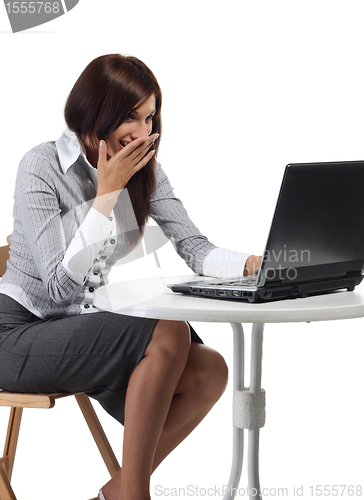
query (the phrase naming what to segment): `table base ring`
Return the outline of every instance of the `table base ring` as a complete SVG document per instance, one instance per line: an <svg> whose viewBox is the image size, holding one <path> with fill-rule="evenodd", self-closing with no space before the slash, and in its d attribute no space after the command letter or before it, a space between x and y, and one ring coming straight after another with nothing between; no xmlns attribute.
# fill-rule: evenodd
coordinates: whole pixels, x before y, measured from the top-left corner
<svg viewBox="0 0 364 500"><path fill-rule="evenodd" d="M233 425L238 428L252 430L264 427L266 414L265 407L265 390L261 389L259 393L253 393L247 388L241 391L234 391L233 400Z"/></svg>

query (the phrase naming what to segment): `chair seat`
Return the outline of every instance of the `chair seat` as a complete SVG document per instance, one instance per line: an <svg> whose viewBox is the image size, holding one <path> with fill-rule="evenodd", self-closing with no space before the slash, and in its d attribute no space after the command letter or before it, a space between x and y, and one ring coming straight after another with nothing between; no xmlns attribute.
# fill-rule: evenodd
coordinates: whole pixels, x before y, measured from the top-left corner
<svg viewBox="0 0 364 500"><path fill-rule="evenodd" d="M14 407L29 408L53 408L55 404L55 400L65 397L75 395L70 393L51 393L47 394L29 393L14 393L5 391L0 388L0 406Z"/></svg>

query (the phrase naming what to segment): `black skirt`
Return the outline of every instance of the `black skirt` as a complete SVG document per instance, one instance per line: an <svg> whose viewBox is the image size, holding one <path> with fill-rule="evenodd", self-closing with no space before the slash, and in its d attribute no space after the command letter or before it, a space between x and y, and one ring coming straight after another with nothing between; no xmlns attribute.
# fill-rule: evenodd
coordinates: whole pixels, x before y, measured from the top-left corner
<svg viewBox="0 0 364 500"><path fill-rule="evenodd" d="M97 400L110 415L123 424L126 392L131 374L143 357L157 321L153 319L135 317L108 312L102 312L45 320L41 320L11 298L0 293L0 387L8 391L28 393L63 392L69 393L82 392ZM191 341L203 343L191 326Z"/></svg>

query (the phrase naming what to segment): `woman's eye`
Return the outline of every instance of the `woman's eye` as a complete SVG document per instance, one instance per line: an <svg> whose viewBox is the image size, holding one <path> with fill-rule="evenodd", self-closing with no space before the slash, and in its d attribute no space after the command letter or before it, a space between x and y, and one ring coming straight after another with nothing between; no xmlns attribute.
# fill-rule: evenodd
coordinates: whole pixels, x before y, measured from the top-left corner
<svg viewBox="0 0 364 500"><path fill-rule="evenodd" d="M146 122L148 123L152 122L153 118L153 116L151 115L146 118Z"/></svg>

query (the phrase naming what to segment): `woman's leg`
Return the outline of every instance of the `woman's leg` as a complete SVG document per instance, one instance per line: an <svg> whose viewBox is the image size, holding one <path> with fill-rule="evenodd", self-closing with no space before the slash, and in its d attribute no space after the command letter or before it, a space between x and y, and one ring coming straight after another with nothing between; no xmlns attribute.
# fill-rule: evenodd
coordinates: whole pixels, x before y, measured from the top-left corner
<svg viewBox="0 0 364 500"><path fill-rule="evenodd" d="M145 500L149 498L149 484L155 452L171 403L176 387L186 365L190 344L189 330L187 323L159 321L155 328L150 342L145 352L145 356L133 372L129 382L125 405L125 421L123 451L123 466L121 476L121 487L118 499Z"/></svg>
<svg viewBox="0 0 364 500"><path fill-rule="evenodd" d="M167 455L183 441L203 419L221 396L226 388L228 373L227 367L223 358L218 352L202 344L192 343L187 364L176 390L158 445L154 459L153 472Z"/></svg>
<svg viewBox="0 0 364 500"><path fill-rule="evenodd" d="M123 469L102 489L107 500L140 499L149 499L149 489L150 475L162 461L200 422L223 393L227 380L227 369L223 358L213 350L203 345L193 342L190 346L188 326L182 322L159 321L156 327L143 359L133 373L128 388L126 403L123 460Z"/></svg>

